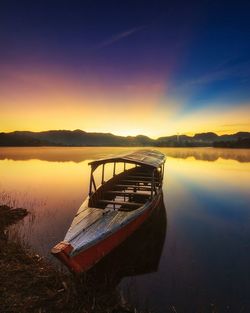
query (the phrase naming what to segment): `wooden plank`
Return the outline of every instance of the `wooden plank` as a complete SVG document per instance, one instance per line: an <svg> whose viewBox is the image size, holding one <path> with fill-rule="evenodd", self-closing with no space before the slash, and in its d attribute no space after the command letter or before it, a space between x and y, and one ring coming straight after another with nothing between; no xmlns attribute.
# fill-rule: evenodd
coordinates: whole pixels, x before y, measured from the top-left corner
<svg viewBox="0 0 250 313"><path fill-rule="evenodd" d="M117 211L113 210L107 214L103 215L103 213L102 213L102 217L94 223L83 232L82 232L76 237L71 241L71 243L74 247L76 249L83 246L85 244L96 239L97 237L101 236L108 230L106 227L110 222L118 213ZM103 212L103 210L98 209L102 212Z"/></svg>
<svg viewBox="0 0 250 313"><path fill-rule="evenodd" d="M133 206L137 206L139 207L144 205L144 203L128 202L124 201L120 201L104 200L100 200L97 202L105 204L113 204L122 205Z"/></svg>
<svg viewBox="0 0 250 313"><path fill-rule="evenodd" d="M103 211L97 208L89 208L85 211L84 211L77 216L73 221L65 237L65 241L69 241L76 237L85 229L96 222L99 219L103 216Z"/></svg>
<svg viewBox="0 0 250 313"><path fill-rule="evenodd" d="M105 193L117 195L127 195L125 196L134 195L147 196L151 195L148 193L136 192L132 192L116 191L109 191L105 192Z"/></svg>
<svg viewBox="0 0 250 313"><path fill-rule="evenodd" d="M126 176L126 178L139 179L145 179L143 178L147 179L151 179L151 176L136 175L130 175Z"/></svg>
<svg viewBox="0 0 250 313"><path fill-rule="evenodd" d="M127 188L143 189L147 190L151 190L151 187L147 186L136 185L122 184L116 184L118 185L114 185L114 187L120 187L128 189Z"/></svg>
<svg viewBox="0 0 250 313"><path fill-rule="evenodd" d="M139 175L144 177L149 176L151 179L152 175L152 172L137 171L136 172L135 170L134 175Z"/></svg>
<svg viewBox="0 0 250 313"><path fill-rule="evenodd" d="M138 183L150 183L153 181L151 180L136 180L122 179L121 182L125 182Z"/></svg>

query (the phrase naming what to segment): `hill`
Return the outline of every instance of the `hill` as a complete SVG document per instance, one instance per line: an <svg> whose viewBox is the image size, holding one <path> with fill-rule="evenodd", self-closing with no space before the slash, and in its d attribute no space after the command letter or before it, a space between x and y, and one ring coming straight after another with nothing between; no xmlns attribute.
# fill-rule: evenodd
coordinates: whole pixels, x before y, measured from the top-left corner
<svg viewBox="0 0 250 313"><path fill-rule="evenodd" d="M87 132L80 130L68 131L70 130L52 130L48 131L39 132L21 131L17 131L9 133L0 133L0 146L147 146L170 147L188 147L205 146L228 147L250 147L250 132L240 132L230 135L224 135L220 136L211 132L195 134L194 136L178 135L161 137L155 140L143 135L133 136L117 136L110 133L97 133Z"/></svg>

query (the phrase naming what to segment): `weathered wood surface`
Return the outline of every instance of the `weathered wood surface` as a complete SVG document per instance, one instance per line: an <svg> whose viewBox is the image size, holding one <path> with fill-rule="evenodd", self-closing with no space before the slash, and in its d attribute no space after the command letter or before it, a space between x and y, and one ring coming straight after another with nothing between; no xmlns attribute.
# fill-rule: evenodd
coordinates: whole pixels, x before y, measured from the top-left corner
<svg viewBox="0 0 250 313"><path fill-rule="evenodd" d="M163 164L164 164L165 160L165 155L158 151L146 149L144 150L140 150L128 153L117 155L102 159L93 161L89 163L92 166L99 166L100 164L119 162L123 162L132 163L140 165L145 165L151 167L157 168Z"/></svg>
<svg viewBox="0 0 250 313"><path fill-rule="evenodd" d="M151 187L149 186L136 185L124 184L118 184L113 187L119 187L128 189L126 188L133 188L142 190L143 189L147 190L151 190Z"/></svg>
<svg viewBox="0 0 250 313"><path fill-rule="evenodd" d="M107 204L123 205L126 206L135 206L139 207L143 205L143 203L139 203L130 201L122 201L116 200L118 201L108 200L99 200L100 203Z"/></svg>
<svg viewBox="0 0 250 313"><path fill-rule="evenodd" d="M115 191L111 190L113 191L107 191L104 193L109 194L119 195L123 196L121 195L128 196L135 195L144 196L148 196L151 194L144 192L140 192L136 191L138 192L128 191Z"/></svg>

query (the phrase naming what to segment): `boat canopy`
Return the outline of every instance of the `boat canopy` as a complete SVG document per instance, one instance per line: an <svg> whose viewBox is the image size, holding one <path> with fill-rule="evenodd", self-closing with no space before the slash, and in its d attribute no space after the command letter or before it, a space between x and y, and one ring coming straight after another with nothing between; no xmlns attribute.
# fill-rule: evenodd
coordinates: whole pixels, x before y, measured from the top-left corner
<svg viewBox="0 0 250 313"><path fill-rule="evenodd" d="M143 150L138 150L136 151L123 154L109 156L109 157L93 161L88 164L95 168L102 164L108 163L121 162L130 163L149 166L155 168L157 168L164 164L166 158L165 155L155 150L150 150L147 149Z"/></svg>

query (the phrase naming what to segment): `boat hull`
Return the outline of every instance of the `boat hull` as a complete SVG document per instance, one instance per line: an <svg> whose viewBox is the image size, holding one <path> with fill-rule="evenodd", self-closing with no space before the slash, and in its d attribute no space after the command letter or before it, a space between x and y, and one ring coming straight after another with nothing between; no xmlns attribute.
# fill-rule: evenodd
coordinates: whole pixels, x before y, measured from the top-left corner
<svg viewBox="0 0 250 313"><path fill-rule="evenodd" d="M56 257L68 267L72 272L79 273L86 271L92 267L106 255L118 246L140 227L143 223L150 215L154 208L159 205L162 194L160 191L154 198L145 210L128 223L122 226L111 234L97 243L85 249L80 251L75 255L71 256L70 253L73 249L73 248L69 243L65 242L60 243L52 249L52 254Z"/></svg>

